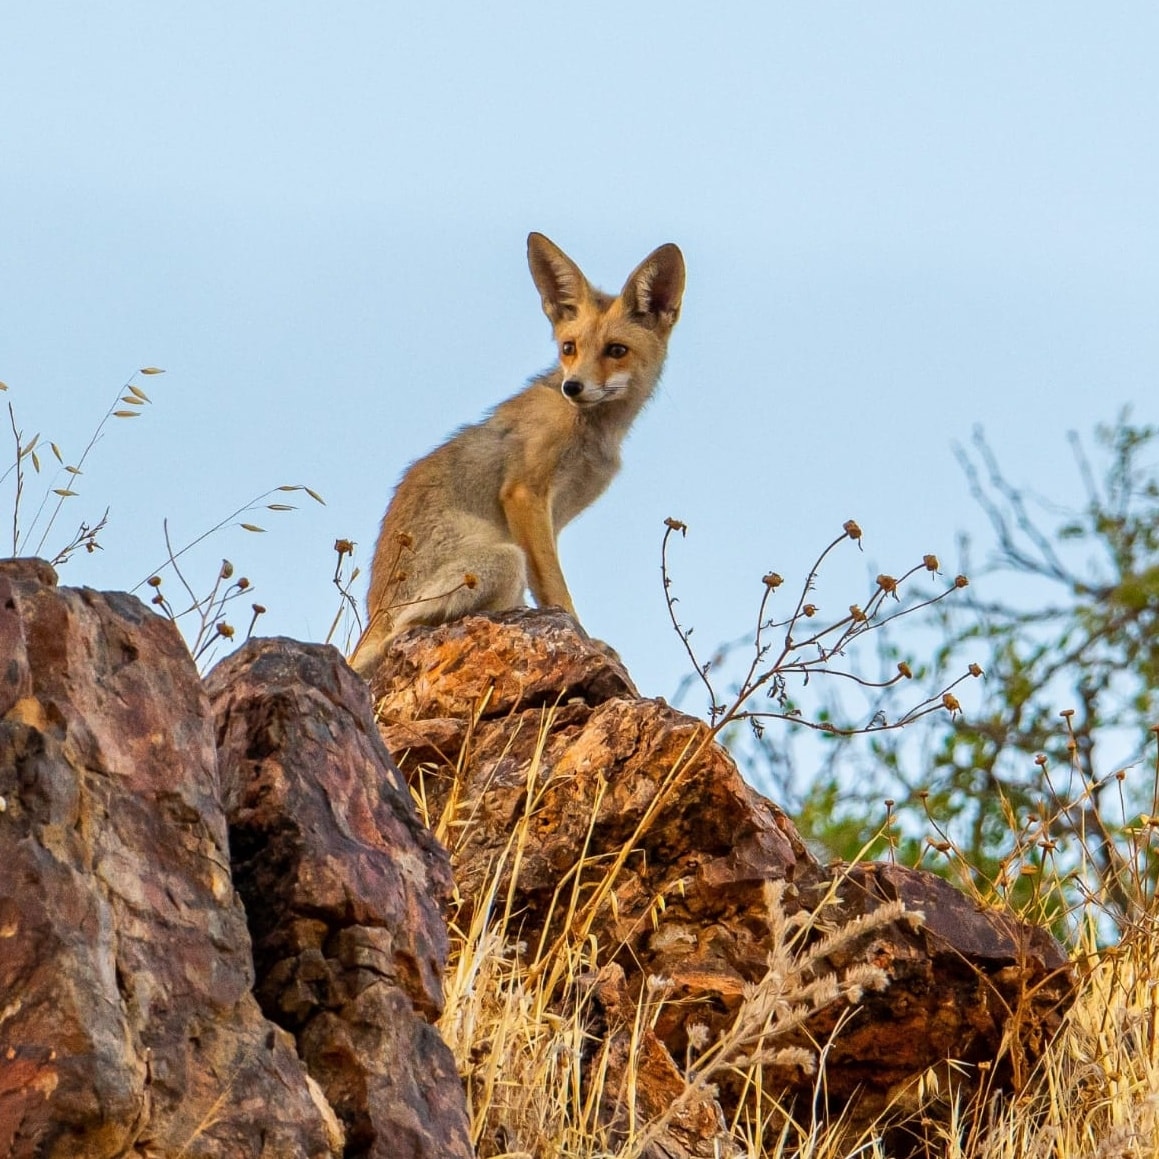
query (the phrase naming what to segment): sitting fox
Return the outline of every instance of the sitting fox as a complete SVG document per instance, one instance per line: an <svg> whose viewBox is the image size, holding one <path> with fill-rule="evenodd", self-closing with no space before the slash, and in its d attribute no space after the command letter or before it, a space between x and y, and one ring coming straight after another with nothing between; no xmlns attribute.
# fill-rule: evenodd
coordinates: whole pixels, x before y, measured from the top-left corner
<svg viewBox="0 0 1159 1159"><path fill-rule="evenodd" d="M576 614L557 556L557 533L605 490L620 466L620 446L629 428L657 387L671 332L679 317L685 277L682 253L673 243L660 246L635 269L616 298L593 288L577 265L544 235L529 234L528 264L558 345L559 364L499 406L482 422L465 428L409 468L399 484L383 520L371 570L367 627L350 661L364 677L372 675L392 638L413 625L443 623L474 612L508 610L522 606L529 586L539 607L556 606Z"/></svg>

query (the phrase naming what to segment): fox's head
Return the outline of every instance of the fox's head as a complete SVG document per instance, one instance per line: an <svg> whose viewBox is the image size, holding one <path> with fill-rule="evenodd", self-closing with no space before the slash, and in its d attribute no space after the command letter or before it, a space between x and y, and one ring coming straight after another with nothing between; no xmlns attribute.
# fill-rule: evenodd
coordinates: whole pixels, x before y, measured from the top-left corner
<svg viewBox="0 0 1159 1159"><path fill-rule="evenodd" d="M658 247L631 273L619 295L613 297L593 287L576 264L546 236L532 232L528 238L528 259L532 277L539 291L558 346L564 395L580 408L629 397L642 405L656 384L664 362L669 336L679 317L686 272L680 249L671 243Z"/></svg>

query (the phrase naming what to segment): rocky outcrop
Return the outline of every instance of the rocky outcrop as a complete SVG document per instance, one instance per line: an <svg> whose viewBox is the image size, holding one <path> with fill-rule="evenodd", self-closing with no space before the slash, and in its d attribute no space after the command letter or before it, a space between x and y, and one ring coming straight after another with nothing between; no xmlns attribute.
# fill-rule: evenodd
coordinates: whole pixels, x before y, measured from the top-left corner
<svg viewBox="0 0 1159 1159"><path fill-rule="evenodd" d="M449 1051L431 1024L442 1011L447 934L440 907L453 887L447 855L418 819L411 797L373 726L367 689L333 648L276 640L253 641L215 668L207 683L217 721L223 795L228 816L235 882L251 920L259 1000L268 1018L294 1033L303 1060L346 1126L348 1153L373 1159L451 1159L472 1156L461 1084Z"/></svg>
<svg viewBox="0 0 1159 1159"><path fill-rule="evenodd" d="M60 588L47 564L11 560L0 568L0 1154L20 1159L210 1159L466 1159L472 1154L462 1082L434 1024L442 1009L448 938L441 911L452 890L462 931L500 897L513 934L538 961L583 961L570 1001L583 1010L582 1050L570 1061L601 1094L596 1117L610 1144L656 1122L642 1155L714 1156L742 1095L725 1068L708 1083L694 1078L700 1059L746 1024L787 924L797 922L814 954L806 983L829 973L880 980L813 1002L761 1061L766 1092L813 1093L800 1058L825 1044L827 1095L855 1120L946 1059L987 1064L993 1081L1008 1081L1041 1050L1070 994L1064 960L1049 936L998 911L980 909L936 876L891 865L818 865L783 811L749 788L703 723L638 695L617 657L558 612L476 617L398 637L373 683L374 703L333 649L279 640L251 642L201 682L175 627L130 596ZM450 856L417 818L417 792ZM484 1155L511 1150L499 1136L481 1141Z"/></svg>
<svg viewBox="0 0 1159 1159"><path fill-rule="evenodd" d="M251 645L222 664L209 682L213 706L175 626L127 595L58 588L51 568L34 560L0 563L0 1092L0 1154L15 1159L173 1159L455 1158L471 1156L463 1089L448 1052L431 1024L441 1008L447 934L438 908L451 883L446 855L419 823L407 791L373 727L366 690L333 649L273 640Z"/></svg>
<svg viewBox="0 0 1159 1159"><path fill-rule="evenodd" d="M225 816L220 802L212 720L199 676L175 627L130 596L57 588L51 568L34 560L0 564L0 798L0 1154L20 1158L80 1159L91 1156L319 1157L341 1155L341 1133L336 1118L296 1055L291 1036L263 1018L252 993L253 973L245 914L231 883Z"/></svg>
<svg viewBox="0 0 1159 1159"><path fill-rule="evenodd" d="M488 880L522 818L531 828L517 859L508 857L496 892L522 920L520 938L533 946L597 943L620 980L598 988L612 1046L617 1018L629 1021L646 986L662 984L668 995L648 1050L657 1090L637 1075L638 1112L646 1122L648 1105L668 1106L690 1044L714 1041L732 1025L746 993L766 975L772 947L769 887L778 882L777 911L789 919L806 911L817 915L813 940L901 901L907 911L834 948L817 967L840 974L855 965L872 966L885 988L866 990L853 1007L844 997L824 1005L781 1046L827 1044L826 1090L842 1106L855 1095L866 1117L924 1071L949 1059L993 1063L1006 1075L1023 1054L1033 1057L1057 1023L1070 988L1063 955L1049 936L998 911L982 910L935 875L892 865L824 866L814 861L785 813L748 787L703 723L637 694L618 660L561 613L519 613L473 618L398 637L371 685L383 738L449 840L456 880L466 908L485 903ZM797 1066L769 1066L768 1088L812 1093L812 1078ZM668 1144L672 1154L712 1154L708 1136ZM725 1081L720 1094L726 1115L734 1109L736 1094Z"/></svg>

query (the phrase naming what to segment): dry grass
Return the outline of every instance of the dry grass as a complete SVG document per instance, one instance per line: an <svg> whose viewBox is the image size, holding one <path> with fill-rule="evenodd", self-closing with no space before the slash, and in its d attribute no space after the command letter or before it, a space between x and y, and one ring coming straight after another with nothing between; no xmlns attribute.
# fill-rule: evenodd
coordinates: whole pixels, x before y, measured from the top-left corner
<svg viewBox="0 0 1159 1159"><path fill-rule="evenodd" d="M1139 896L1140 919L1115 947L1097 951L1091 933L1074 956L1081 988L1062 1030L1016 1096L957 1095L946 1071L928 1074L879 1120L856 1128L824 1110L825 1050L803 1051L789 1035L812 1012L837 1000L855 1004L863 989L885 985L884 977L863 967L842 977L819 974L819 962L836 948L867 931L856 923L822 934L808 914L785 916L777 887L766 892L772 949L766 978L749 990L732 1026L717 1041L699 1041L678 1061L686 1091L652 1113L637 1104L635 1082L647 1064L652 1029L669 996L665 978L652 978L613 1036L598 997L609 976L611 953L592 936L529 946L517 933L510 885L529 842L541 773L535 761L528 773L528 804L500 860L489 869L490 894L474 906L466 928L453 927L446 1009L440 1025L466 1083L474 1144L483 1159L631 1159L679 1154L663 1148L709 1107L718 1081L744 1093L731 1123L719 1120L711 1154L732 1159L876 1159L910 1153L896 1132L899 1122L933 1154L953 1159L1075 1159L1080 1156L1151 1157L1159 1154L1159 920L1154 904ZM808 1105L787 1106L766 1085L770 1063L813 1074L817 1097ZM456 815L427 818L453 847ZM872 922L896 921L900 914L891 910L872 915ZM464 808L451 793L447 814ZM558 903L575 916L566 896Z"/></svg>

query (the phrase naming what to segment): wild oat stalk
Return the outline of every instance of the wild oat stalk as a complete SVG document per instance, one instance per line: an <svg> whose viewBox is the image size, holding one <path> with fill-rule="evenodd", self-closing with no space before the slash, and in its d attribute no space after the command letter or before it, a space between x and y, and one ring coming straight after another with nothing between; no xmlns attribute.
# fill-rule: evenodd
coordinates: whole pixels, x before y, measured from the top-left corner
<svg viewBox="0 0 1159 1159"><path fill-rule="evenodd" d="M40 450L45 444L41 442L39 433L27 440L17 425L14 409L9 402L10 425L15 441L15 460L0 478L0 484L15 474L15 486L12 513L12 555L43 555L54 526L67 500L79 495L76 487L90 453L102 437L106 426L113 419L137 418L151 401L143 389L133 381L139 375L157 375L165 372L155 367L147 367L138 371L118 390L115 398L95 428L79 459L73 464L66 463L59 446L50 440L47 445L58 464L56 473L43 494L29 526L22 532L19 526L25 481L24 464L29 462L37 475L41 472ZM99 548L98 536L107 523L107 510L95 524L81 523L71 539L49 560L55 567L65 563L74 552L83 546L89 553ZM33 547L32 540L43 519L39 538ZM68 477L63 486L58 486L61 474Z"/></svg>

